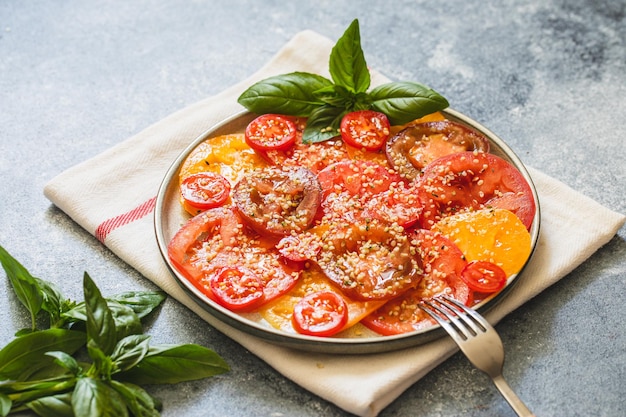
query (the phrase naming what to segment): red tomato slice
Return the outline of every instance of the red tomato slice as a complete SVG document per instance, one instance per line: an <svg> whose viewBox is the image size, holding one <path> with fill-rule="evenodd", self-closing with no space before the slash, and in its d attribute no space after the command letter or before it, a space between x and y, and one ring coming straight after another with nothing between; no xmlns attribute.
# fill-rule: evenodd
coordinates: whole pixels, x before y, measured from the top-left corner
<svg viewBox="0 0 626 417"><path fill-rule="evenodd" d="M472 290L482 293L491 293L496 292L503 288L507 279L505 271L497 265L491 262L485 261L472 261L466 265L461 274L461 277Z"/></svg>
<svg viewBox="0 0 626 417"><path fill-rule="evenodd" d="M203 172L187 176L181 183L180 188L182 197L185 203L194 208L201 210L205 210L220 206L226 202L229 196L231 187L229 182L226 178L219 174L211 172Z"/></svg>
<svg viewBox="0 0 626 417"><path fill-rule="evenodd" d="M416 287L391 300L374 312L363 319L361 323L372 330L384 335L400 334L421 329L433 325L430 317L419 308L419 302L424 299L429 299L438 295L446 294L468 305L472 302L470 289L460 277L462 271L466 264L462 253L455 244L443 236L428 230L418 229L413 234L413 243L421 257L424 273L424 277Z"/></svg>
<svg viewBox="0 0 626 417"><path fill-rule="evenodd" d="M428 164L440 157L450 154L465 151L489 152L489 142L487 138L458 123L446 120L412 124L389 139L385 146L385 153L389 162L400 175L411 180L417 178Z"/></svg>
<svg viewBox="0 0 626 417"><path fill-rule="evenodd" d="M285 150L293 146L296 140L296 126L294 122L285 116L274 114L264 114L250 122L245 131L245 139L249 146L256 150L262 151Z"/></svg>
<svg viewBox="0 0 626 417"><path fill-rule="evenodd" d="M322 231L319 237L321 250L311 260L316 263L326 276L340 288L342 293L354 300L363 301L390 299L406 291L417 284L421 278L421 270L418 257L413 254L409 237L403 228L373 220L369 222L362 222L351 224L338 224Z"/></svg>
<svg viewBox="0 0 626 417"><path fill-rule="evenodd" d="M176 234L168 245L168 254L173 264L189 281L210 298L217 301L217 296L213 293L211 281L218 270L235 265L248 269L259 278L262 284L263 298L255 307L262 305L288 292L296 284L300 272L281 261L282 257L275 247L276 239L266 239L245 226L241 217L233 207L222 207L208 210L189 220Z"/></svg>
<svg viewBox="0 0 626 417"><path fill-rule="evenodd" d="M342 330L348 320L348 310L345 302L340 296L333 292L327 291L323 291L310 294L302 298L296 305L293 312L293 325L297 332L302 334L315 336L326 337L331 336Z"/></svg>
<svg viewBox="0 0 626 417"><path fill-rule="evenodd" d="M231 266L218 269L209 279L211 291L215 296L217 302L227 308L233 311L238 311L249 310L259 304L263 298L263 282L250 269L239 266Z"/></svg>
<svg viewBox="0 0 626 417"><path fill-rule="evenodd" d="M516 214L529 230L536 212L536 207L530 186L518 170L512 165L503 159L492 154L469 152L461 152L439 158L427 166L420 182L420 199L424 207L421 220L422 228L430 229L439 219L466 209L478 209L491 207L507 209Z"/></svg>
<svg viewBox="0 0 626 417"><path fill-rule="evenodd" d="M310 170L302 167L298 168L294 167L282 169L270 167L264 169L260 169L241 179L234 187L233 200L238 210L248 224L261 234L278 235L287 235L293 231L298 232L303 230L311 225L320 204L321 196L321 188L317 178Z"/></svg>
<svg viewBox="0 0 626 417"><path fill-rule="evenodd" d="M390 124L386 115L382 113L371 110L363 110L349 113L344 116L340 125L341 138L348 144L357 148L371 151L375 151L381 149L388 137L390 132Z"/></svg>
<svg viewBox="0 0 626 417"><path fill-rule="evenodd" d="M208 210L192 218L177 232L168 245L168 256L178 270L193 281L198 282L205 275L205 271L210 271L209 264L215 260L224 247L231 247L236 245L242 221L238 214L231 209L223 207Z"/></svg>
<svg viewBox="0 0 626 417"><path fill-rule="evenodd" d="M276 246L280 254L287 260L298 263L302 263L315 258L321 249L321 245L317 239L310 233L305 233L300 235L290 235L282 238Z"/></svg>
<svg viewBox="0 0 626 417"><path fill-rule="evenodd" d="M409 228L419 221L422 210L422 205L416 188L412 185L407 185L403 182L399 182L395 184L392 184L388 190L372 196L368 198L364 205L364 213L365 217L370 217L392 223L396 223L405 228Z"/></svg>
<svg viewBox="0 0 626 417"><path fill-rule="evenodd" d="M315 143L302 143L301 139L302 135L298 132L296 143L292 148L284 151L268 151L264 153L264 157L273 165L283 167L293 166L300 167L305 167L316 173L334 163L348 159L348 151L344 142L340 140L331 140Z"/></svg>
<svg viewBox="0 0 626 417"><path fill-rule="evenodd" d="M346 190L350 195L369 196L386 191L393 183L404 182L401 177L389 169L377 163L365 160L346 160L330 165L318 173L318 179L322 188L325 197L332 192L339 193Z"/></svg>

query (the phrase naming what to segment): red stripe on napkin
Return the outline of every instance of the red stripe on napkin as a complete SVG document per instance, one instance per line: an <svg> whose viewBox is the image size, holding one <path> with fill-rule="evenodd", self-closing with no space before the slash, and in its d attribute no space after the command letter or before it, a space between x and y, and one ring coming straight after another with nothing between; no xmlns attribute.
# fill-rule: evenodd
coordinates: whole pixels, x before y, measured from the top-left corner
<svg viewBox="0 0 626 417"><path fill-rule="evenodd" d="M156 196L152 198L133 209L127 212L104 221L98 226L95 232L95 236L99 241L103 243L108 235L110 233L117 228L126 225L147 215L153 211L156 203Z"/></svg>

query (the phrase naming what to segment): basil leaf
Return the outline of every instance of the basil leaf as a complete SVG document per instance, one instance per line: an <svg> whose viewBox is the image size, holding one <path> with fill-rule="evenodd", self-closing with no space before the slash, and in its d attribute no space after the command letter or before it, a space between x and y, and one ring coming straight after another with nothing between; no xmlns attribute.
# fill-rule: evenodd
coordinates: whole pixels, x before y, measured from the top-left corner
<svg viewBox="0 0 626 417"><path fill-rule="evenodd" d="M131 307L121 304L115 301L108 301L107 306L112 314L115 325L115 343L127 336L132 335L141 334L143 331L142 325L140 319Z"/></svg>
<svg viewBox="0 0 626 417"><path fill-rule="evenodd" d="M30 313L31 317L31 326L33 330L36 328L36 317L40 310L43 302L43 297L36 279L29 273L27 269L23 266L14 258L0 245L0 262L4 269L18 299L27 309Z"/></svg>
<svg viewBox="0 0 626 417"><path fill-rule="evenodd" d="M119 393L126 405L133 415L137 417L156 417L160 416L158 409L159 406L153 397L148 394L145 390L138 386L130 383L124 383L113 380L111 382L111 387Z"/></svg>
<svg viewBox="0 0 626 417"><path fill-rule="evenodd" d="M101 380L89 377L85 377L78 380L72 395L72 407L75 415L82 417L124 417L128 416L128 411L120 395L112 388Z"/></svg>
<svg viewBox="0 0 626 417"><path fill-rule="evenodd" d="M370 74L365 60L363 51L361 47L359 25L358 20L355 19L337 42L331 51L329 63L329 71L335 84L342 86L354 93L366 92L370 85Z"/></svg>
<svg viewBox="0 0 626 417"><path fill-rule="evenodd" d="M303 143L318 143L330 139L339 135L339 129L341 120L347 111L340 107L336 107L328 105L324 105L313 112L307 122L303 135Z"/></svg>
<svg viewBox="0 0 626 417"><path fill-rule="evenodd" d="M188 344L184 345L159 345L151 347L149 353L134 367L126 372L119 374L116 378L137 384L169 384L200 379L227 372L230 368L222 358L213 351L200 345Z"/></svg>
<svg viewBox="0 0 626 417"><path fill-rule="evenodd" d="M130 369L143 359L148 352L149 348L148 342L151 336L146 335L132 335L126 337L119 341L111 355L111 359L116 370L123 371Z"/></svg>
<svg viewBox="0 0 626 417"><path fill-rule="evenodd" d="M117 342L116 333L116 327L112 312L109 308L106 301L102 296L99 290L89 275L85 271L83 282L86 313L87 318L86 323L88 340L93 340L98 347L107 355L112 352Z"/></svg>
<svg viewBox="0 0 626 417"><path fill-rule="evenodd" d="M79 375L82 370L80 366L74 357L62 351L51 351L44 354L55 358L55 363L71 372L74 375Z"/></svg>
<svg viewBox="0 0 626 417"><path fill-rule="evenodd" d="M15 333L15 337L19 337L23 336L27 334L33 333L37 331L36 329L28 328L24 328L19 330Z"/></svg>
<svg viewBox="0 0 626 417"><path fill-rule="evenodd" d="M257 114L276 113L295 116L308 117L313 110L323 104L313 93L332 84L331 81L319 75L303 72L295 72L286 74L270 77L256 83L250 87L239 96L238 102L252 112Z"/></svg>
<svg viewBox="0 0 626 417"><path fill-rule="evenodd" d="M62 351L69 354L73 354L81 347L85 344L85 333L64 329L48 329L25 335L15 339L5 346L0 352L0 377L21 381L25 380L38 371L49 366L54 363L54 358L43 355L49 351Z"/></svg>
<svg viewBox="0 0 626 417"><path fill-rule="evenodd" d="M115 295L111 297L107 297L107 300L112 301L116 301L133 309L133 310L140 319L147 316L163 302L168 297L164 291L132 291Z"/></svg>
<svg viewBox="0 0 626 417"><path fill-rule="evenodd" d="M0 393L0 416L6 416L8 415L10 411L12 406L12 402L10 398L6 395L2 393Z"/></svg>
<svg viewBox="0 0 626 417"><path fill-rule="evenodd" d="M72 409L71 401L72 395L71 393L43 397L29 402L25 405L40 417L74 417L74 413Z"/></svg>
<svg viewBox="0 0 626 417"><path fill-rule="evenodd" d="M144 317L151 312L154 307L153 302L156 300L150 300L151 296L148 294L145 305L141 305L137 302L128 300L124 301L117 301L116 296L106 299L107 305L111 311L116 322L116 326L125 326L132 329L130 334L137 334L142 332L141 326L140 317ZM72 308L62 313L63 318L72 322L82 321L86 323L87 319L85 304L86 303L82 302L77 304ZM136 313L138 310L139 314Z"/></svg>
<svg viewBox="0 0 626 417"><path fill-rule="evenodd" d="M392 125L404 124L418 118L449 107L448 101L438 93L428 87L418 83L410 82L392 82L377 87L371 90L369 94L372 108L387 115Z"/></svg>

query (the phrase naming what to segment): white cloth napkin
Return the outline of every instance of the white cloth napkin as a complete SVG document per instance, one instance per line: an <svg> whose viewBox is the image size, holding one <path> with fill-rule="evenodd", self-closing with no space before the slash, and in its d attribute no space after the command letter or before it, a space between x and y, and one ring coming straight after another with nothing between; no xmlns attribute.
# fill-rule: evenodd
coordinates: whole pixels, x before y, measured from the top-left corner
<svg viewBox="0 0 626 417"><path fill-rule="evenodd" d="M425 345L394 352L362 356L314 354L276 346L225 325L211 317L181 290L166 268L158 249L153 229L153 210L156 193L166 171L180 152L199 135L226 117L243 110L235 101L240 93L254 82L269 76L297 70L327 74L328 58L333 42L310 30L298 34L264 67L249 78L219 94L180 110L112 148L58 175L45 186L44 192L47 198L134 268L218 329L239 343L294 382L347 411L360 416L375 416L407 388L456 351L454 343L448 337ZM611 238L624 223L625 217L606 208L536 170L529 169L538 191L542 214L541 232L536 253L513 291L486 315L493 324L574 269ZM373 84L386 80L376 73Z"/></svg>

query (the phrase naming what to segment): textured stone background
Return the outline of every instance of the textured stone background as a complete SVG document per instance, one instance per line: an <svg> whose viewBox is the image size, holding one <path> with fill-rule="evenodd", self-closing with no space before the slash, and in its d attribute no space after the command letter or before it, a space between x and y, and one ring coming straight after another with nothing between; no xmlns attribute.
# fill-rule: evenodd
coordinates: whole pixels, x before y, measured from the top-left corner
<svg viewBox="0 0 626 417"><path fill-rule="evenodd" d="M170 0L146 1L72 2L36 1L0 1L0 243L35 275L59 283L67 295L80 299L82 271L88 271L106 295L130 289L153 289L152 284L132 270L46 200L42 192L44 184L61 171L103 151L180 108L218 92L253 73L297 32L309 28L337 40L353 18L359 18L367 63L392 79L420 81L446 95L453 107L484 124L508 142L524 162L547 173L615 211L626 213L626 99L626 2L618 0L393 1L182 1ZM497 325L507 349L506 378L539 416L625 416L626 346L624 295L626 288L626 230L622 227L617 236L579 268ZM207 380L150 390L165 402L164 416L346 416L341 410L296 386L232 341L218 333L173 300L168 300L148 331L158 343L199 343L212 347L232 365L232 373ZM458 354L402 394L380 416L513 416L512 412L487 379ZM7 343L15 332L29 323L4 277L0 282L0 345Z"/></svg>

